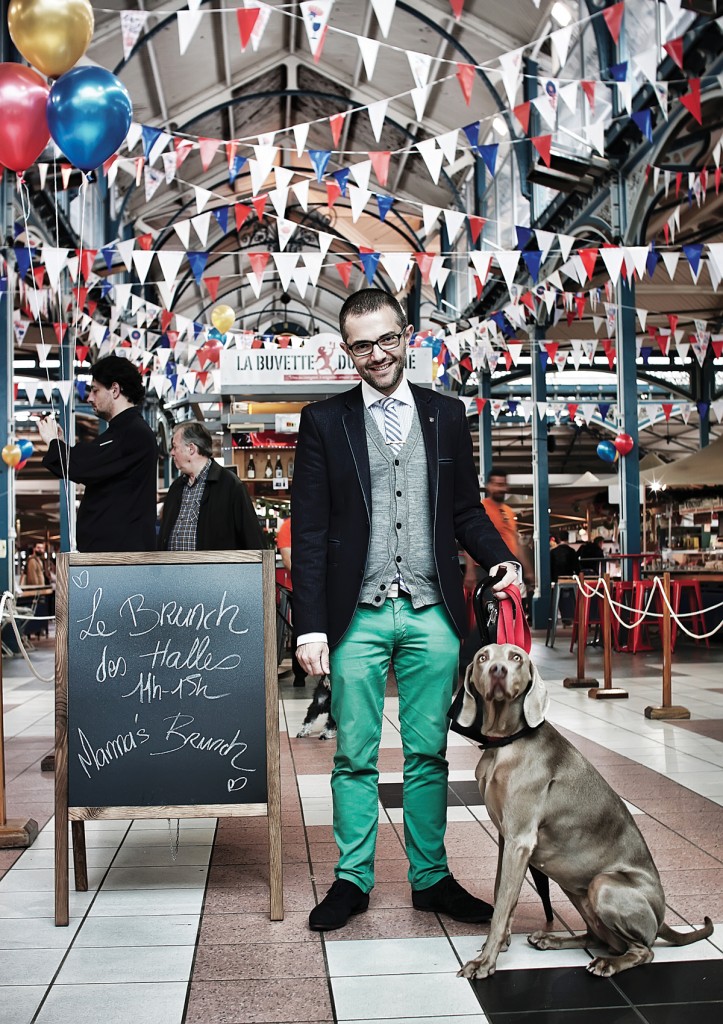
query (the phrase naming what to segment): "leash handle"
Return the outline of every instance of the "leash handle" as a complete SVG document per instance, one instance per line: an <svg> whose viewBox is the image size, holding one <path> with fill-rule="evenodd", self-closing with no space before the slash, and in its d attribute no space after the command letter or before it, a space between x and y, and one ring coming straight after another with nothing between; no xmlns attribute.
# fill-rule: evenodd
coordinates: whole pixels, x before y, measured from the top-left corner
<svg viewBox="0 0 723 1024"><path fill-rule="evenodd" d="M531 636L530 629L523 610L519 588L516 584L512 584L503 590L508 598L499 600L497 639L497 643L512 643L529 653L531 649Z"/></svg>

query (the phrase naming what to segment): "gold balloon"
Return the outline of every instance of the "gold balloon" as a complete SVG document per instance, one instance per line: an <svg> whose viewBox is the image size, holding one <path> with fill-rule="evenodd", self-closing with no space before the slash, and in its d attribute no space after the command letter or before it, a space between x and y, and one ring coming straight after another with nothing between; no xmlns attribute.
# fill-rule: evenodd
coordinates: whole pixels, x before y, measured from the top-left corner
<svg viewBox="0 0 723 1024"><path fill-rule="evenodd" d="M223 304L219 304L212 309L211 319L214 326L220 333L224 334L232 327L236 317L235 311L230 306Z"/></svg>
<svg viewBox="0 0 723 1024"><path fill-rule="evenodd" d="M92 38L94 27L94 17L92 7L88 0L11 0L8 10L7 18L10 35L15 45L26 60L48 77L57 78L73 67L85 52Z"/></svg>
<svg viewBox="0 0 723 1024"><path fill-rule="evenodd" d="M9 467L16 467L22 460L22 453L18 443L8 443L2 449L2 459Z"/></svg>

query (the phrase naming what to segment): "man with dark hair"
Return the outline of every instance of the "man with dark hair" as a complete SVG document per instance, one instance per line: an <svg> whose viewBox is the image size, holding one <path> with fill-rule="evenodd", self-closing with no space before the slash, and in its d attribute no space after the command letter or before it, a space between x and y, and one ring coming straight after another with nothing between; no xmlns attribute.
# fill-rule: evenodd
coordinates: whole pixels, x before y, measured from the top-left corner
<svg viewBox="0 0 723 1024"><path fill-rule="evenodd" d="M163 550L257 550L263 548L262 532L245 484L235 474L213 460L213 439L206 427L198 421L187 421L174 428L170 453L181 476L172 482L164 501L158 546Z"/></svg>
<svg viewBox="0 0 723 1024"><path fill-rule="evenodd" d="M447 803L446 717L457 676L460 639L468 629L456 541L492 572L501 567L500 591L519 578L514 558L481 506L470 435L463 403L409 383L403 373L412 330L398 301L380 289L365 289L349 297L339 313L343 347L363 381L341 395L307 406L302 410L292 496L292 570L298 660L309 675L331 672L332 713L339 726L332 781L335 837L339 851L335 883L308 919L312 930L343 928L351 915L366 911L372 886L378 818L377 762L388 668L392 663L398 688L400 729L404 756L404 827L413 905L418 910L444 913L468 923L490 920L492 906L468 893L450 874L444 843Z"/></svg>
<svg viewBox="0 0 723 1024"><path fill-rule="evenodd" d="M87 402L99 418L107 422L109 426L92 441L68 446L63 439L63 431L52 416L41 415L38 420L38 432L48 449L42 464L56 477L84 484L85 490L77 515L77 549L82 552L131 551L150 551L156 548L155 526L158 465L158 449L153 431L143 418L139 406L146 394L139 370L127 359L112 355L97 361L91 369L92 382Z"/></svg>

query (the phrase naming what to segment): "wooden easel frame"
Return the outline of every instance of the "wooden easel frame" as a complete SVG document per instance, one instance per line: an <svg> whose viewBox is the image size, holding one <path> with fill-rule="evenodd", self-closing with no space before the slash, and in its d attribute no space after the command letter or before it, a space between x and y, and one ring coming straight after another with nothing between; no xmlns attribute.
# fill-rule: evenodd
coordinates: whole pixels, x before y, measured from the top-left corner
<svg viewBox="0 0 723 1024"><path fill-rule="evenodd" d="M84 821L101 819L224 817L267 817L269 834L270 920L283 920L283 886L281 840L280 759L277 660L276 653L275 557L272 551L226 551L222 552L189 552L62 554L58 557L56 591L55 790L55 926L67 926L69 921L68 851L67 826L71 821L76 891L87 891ZM69 806L68 781L68 590L69 568L79 566L261 563L264 634L265 713L267 763L267 803L163 806L85 807Z"/></svg>

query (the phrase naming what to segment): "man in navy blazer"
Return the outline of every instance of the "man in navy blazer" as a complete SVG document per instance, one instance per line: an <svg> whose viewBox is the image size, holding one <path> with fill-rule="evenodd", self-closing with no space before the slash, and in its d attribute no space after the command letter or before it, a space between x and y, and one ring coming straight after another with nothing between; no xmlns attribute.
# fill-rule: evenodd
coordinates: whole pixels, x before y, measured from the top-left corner
<svg viewBox="0 0 723 1024"><path fill-rule="evenodd" d="M292 527L294 607L298 659L308 674L332 673L332 714L339 728L332 780L335 838L340 851L333 886L308 919L313 930L342 928L352 914L366 911L374 881L374 857L378 819L377 762L388 667L393 666L398 689L400 727L404 757L404 826L413 904L419 910L445 913L467 923L489 920L493 907L463 890L449 872L444 844L448 768L446 758L447 712L456 682L460 640L468 632L457 542L492 573L502 569L497 591L518 580L518 565L481 506L471 439L463 402L408 383L404 374L407 346L413 330L397 300L380 289L365 289L348 297L339 315L343 345L363 382L344 394L305 407L301 416L292 499Z"/></svg>

